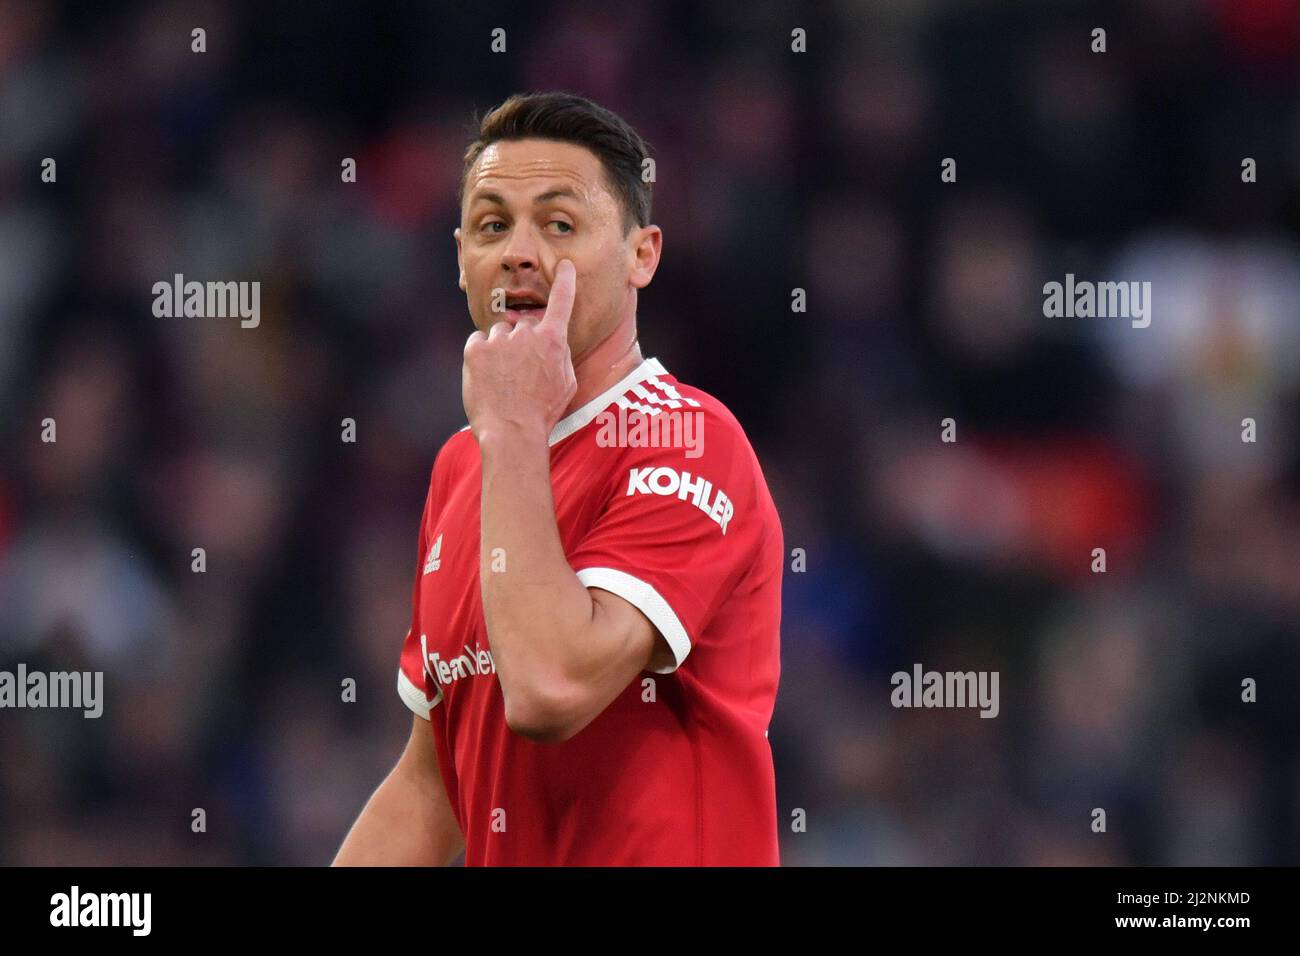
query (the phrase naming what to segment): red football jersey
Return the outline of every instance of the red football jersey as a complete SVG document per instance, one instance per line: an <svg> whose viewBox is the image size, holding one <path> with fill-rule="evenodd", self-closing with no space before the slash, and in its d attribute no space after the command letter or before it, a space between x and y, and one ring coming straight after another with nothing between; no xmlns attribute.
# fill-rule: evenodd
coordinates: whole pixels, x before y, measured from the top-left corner
<svg viewBox="0 0 1300 956"><path fill-rule="evenodd" d="M558 528L569 563L585 585L613 592L641 609L674 651L675 665L642 674L587 726L563 744L537 743L514 733L507 724L484 619L479 579L481 462L477 442L467 427L449 439L436 457L422 520L411 626L404 643L398 674L399 695L415 713L430 720L442 777L466 843L466 865L777 865L779 861L773 762L767 736L778 684L780 599L784 546L779 519L756 457L738 421L717 399L680 382L649 358L616 385L559 422L550 435L552 485Z"/></svg>

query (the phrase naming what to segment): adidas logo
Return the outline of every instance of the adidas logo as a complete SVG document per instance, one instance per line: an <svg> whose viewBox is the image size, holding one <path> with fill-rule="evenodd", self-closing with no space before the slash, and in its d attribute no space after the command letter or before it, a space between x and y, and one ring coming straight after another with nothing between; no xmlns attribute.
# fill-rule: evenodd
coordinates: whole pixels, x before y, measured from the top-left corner
<svg viewBox="0 0 1300 956"><path fill-rule="evenodd" d="M433 543L429 551L423 570L423 574L428 574L438 570L441 564L440 555L443 534L439 534Z"/></svg>

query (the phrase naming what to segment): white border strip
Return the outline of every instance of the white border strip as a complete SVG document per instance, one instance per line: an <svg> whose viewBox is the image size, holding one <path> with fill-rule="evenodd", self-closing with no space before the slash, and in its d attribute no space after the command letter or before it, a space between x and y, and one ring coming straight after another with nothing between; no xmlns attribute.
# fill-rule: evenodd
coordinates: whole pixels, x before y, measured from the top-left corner
<svg viewBox="0 0 1300 956"><path fill-rule="evenodd" d="M676 614L666 600L649 584L627 573L614 569L599 567L591 567L577 571L578 580L586 587L597 587L620 596L639 609L663 635L674 655L676 663L665 668L651 669L652 673L669 674L676 670L683 662L692 649L691 640Z"/></svg>
<svg viewBox="0 0 1300 956"><path fill-rule="evenodd" d="M434 701L430 703L423 692L414 684L399 666L398 673L397 687L399 695L406 704L416 715L429 721L432 708L442 701L442 693L440 687Z"/></svg>

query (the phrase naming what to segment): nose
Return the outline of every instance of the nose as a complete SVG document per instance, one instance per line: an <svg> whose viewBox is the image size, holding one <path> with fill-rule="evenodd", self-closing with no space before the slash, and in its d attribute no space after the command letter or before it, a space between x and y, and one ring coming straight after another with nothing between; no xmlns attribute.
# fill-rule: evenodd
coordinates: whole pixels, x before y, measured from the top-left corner
<svg viewBox="0 0 1300 956"><path fill-rule="evenodd" d="M540 253L538 244L527 227L513 230L502 251L501 265L504 272L511 273L528 270L538 270L540 266Z"/></svg>

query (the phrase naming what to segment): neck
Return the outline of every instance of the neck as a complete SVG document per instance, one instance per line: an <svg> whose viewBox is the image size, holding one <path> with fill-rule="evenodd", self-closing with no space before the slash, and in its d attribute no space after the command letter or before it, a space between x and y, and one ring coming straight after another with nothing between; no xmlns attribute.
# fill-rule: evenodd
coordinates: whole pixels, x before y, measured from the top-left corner
<svg viewBox="0 0 1300 956"><path fill-rule="evenodd" d="M635 314L631 313L604 341L574 359L574 368L577 385L575 395L564 412L565 417L611 387L642 363L643 359L636 334Z"/></svg>

